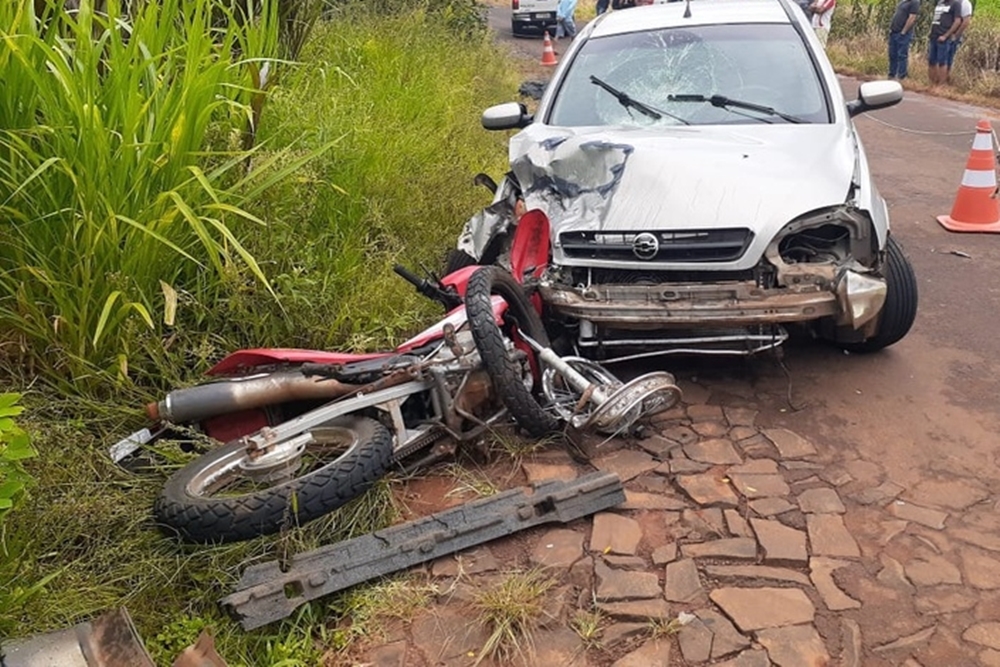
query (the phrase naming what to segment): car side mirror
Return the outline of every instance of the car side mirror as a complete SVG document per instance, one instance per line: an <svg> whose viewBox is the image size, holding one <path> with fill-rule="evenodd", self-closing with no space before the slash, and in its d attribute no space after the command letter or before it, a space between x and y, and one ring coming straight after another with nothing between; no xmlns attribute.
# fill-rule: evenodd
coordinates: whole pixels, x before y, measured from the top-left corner
<svg viewBox="0 0 1000 667"><path fill-rule="evenodd" d="M511 102L490 107L483 112L481 119L482 126L488 130L496 130L519 129L524 128L532 122L533 116L528 113L525 105L518 102Z"/></svg>
<svg viewBox="0 0 1000 667"><path fill-rule="evenodd" d="M898 81L881 80L866 82L860 86L857 99L847 104L848 113L852 117L864 112L893 106L901 101L903 97L903 88Z"/></svg>

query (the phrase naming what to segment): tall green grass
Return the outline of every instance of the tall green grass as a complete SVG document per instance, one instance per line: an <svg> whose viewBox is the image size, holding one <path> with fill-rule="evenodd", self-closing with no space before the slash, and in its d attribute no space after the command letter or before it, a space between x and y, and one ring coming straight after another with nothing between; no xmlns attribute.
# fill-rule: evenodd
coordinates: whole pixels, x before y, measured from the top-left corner
<svg viewBox="0 0 1000 667"><path fill-rule="evenodd" d="M481 108L512 95L516 83L488 39L471 2L346 2L327 7L320 40L304 41L319 12L319 0L263 0L234 16L225 0L173 0L137 4L135 13L98 14L89 0L73 15L51 3L47 22L33 16L33 0L0 3L0 71L5 87L0 116L0 355L74 392L95 392L120 379L161 386L179 383L234 347L266 345L368 348L397 342L436 312L406 289L390 271L394 261L437 268L465 219L489 197L470 185L476 171L502 172L505 137L485 133L477 123ZM304 49L301 64L277 60ZM322 161L309 161L334 146Z"/></svg>
<svg viewBox="0 0 1000 667"><path fill-rule="evenodd" d="M393 344L436 317L439 307L418 296L390 270L394 262L440 270L445 251L453 245L466 218L490 201L489 193L471 183L478 170L498 176L506 169L506 134L485 132L478 121L483 108L515 97L518 79L505 58L482 32L458 30L419 2L417 10L384 15L355 3L318 25L297 66L272 93L260 138L278 147L297 139L302 150L331 141L336 147L298 171L295 179L278 184L253 210L272 224L247 231L246 246L259 260L280 300L280 307L247 278L215 305L213 316L227 321L230 339L244 345L271 343L316 348L371 349Z"/></svg>
<svg viewBox="0 0 1000 667"><path fill-rule="evenodd" d="M1000 19L1000 1L996 0L977 0L974 4L974 9L977 16L984 17L988 17L996 19Z"/></svg>
<svg viewBox="0 0 1000 667"><path fill-rule="evenodd" d="M317 26L294 65L287 62L271 88L257 131L258 146L249 162L262 181L244 183L244 154L217 150L241 144L247 84L243 77L229 83L206 129L207 150L194 150L187 173L225 168L210 190L238 200L250 217L225 217L226 224L269 281L265 286L226 238L217 270L197 237L182 247L208 270L184 270L164 259L178 301L173 326L162 325L164 297L157 281L146 306L156 329L139 319L129 348L131 374L162 374L171 365L188 380L220 355L240 344L372 347L397 340L436 317L436 311L390 272L392 262L438 267L466 218L490 199L488 193L470 183L477 170L497 175L505 168L505 135L485 132L478 124L482 108L514 97L518 82L511 61L479 32L458 29L425 7L379 15L360 6L336 11ZM8 517L0 564L0 636L22 636L70 626L115 606L126 605L159 664L167 664L207 626L214 631L220 652L231 666L343 664L354 643L369 636L383 594L362 589L308 605L287 621L244 633L217 605L247 565L369 531L397 519L388 481L343 511L290 533L222 547L185 547L161 535L152 524L150 508L169 471L166 467L133 474L112 465L105 447L138 425L138 408L123 416L119 405L35 390L25 393L26 423L38 455L23 466L37 480L27 501ZM78 218L38 203L38 216L66 227ZM207 189L196 181L183 194L190 202ZM207 218L219 204L210 198L198 210ZM16 221L3 209L4 233L10 235ZM137 167L136 180L157 170ZM86 175L86 183L118 177ZM76 142L84 145L90 137L76 130ZM181 255L171 249L167 256L179 265ZM176 216L173 231L188 224ZM187 48L173 37L175 52Z"/></svg>
<svg viewBox="0 0 1000 667"><path fill-rule="evenodd" d="M7 354L66 386L93 386L99 378L128 376L130 361L158 341L162 326L172 324L175 292L201 271L223 277L233 264L241 264L259 281L265 277L239 238L243 227L261 222L242 207L273 174L262 168L243 174L244 156L231 149L230 137L245 126L252 90L248 64L275 58L278 26L275 1L265 0L252 20L236 20L221 3L210 0L167 0L136 4L133 14L122 13L117 2L107 3L107 14L95 12L92 0L81 1L79 11L67 13L60 2L50 1L44 17L34 16L34 0L9 0L0 4L0 71L5 93L0 97L0 321Z"/></svg>

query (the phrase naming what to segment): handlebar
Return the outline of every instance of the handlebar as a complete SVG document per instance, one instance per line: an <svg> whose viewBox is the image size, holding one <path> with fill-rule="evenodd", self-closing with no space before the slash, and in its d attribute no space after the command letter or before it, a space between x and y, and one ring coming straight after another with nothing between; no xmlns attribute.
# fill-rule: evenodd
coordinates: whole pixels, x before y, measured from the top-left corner
<svg viewBox="0 0 1000 667"><path fill-rule="evenodd" d="M442 304L446 309L450 310L462 304L462 298L452 290L445 288L436 280L433 281L422 278L414 274L404 267L398 264L393 266L393 271L415 287L417 292L429 298Z"/></svg>
<svg viewBox="0 0 1000 667"><path fill-rule="evenodd" d="M422 294L428 281L417 276L401 265L397 264L393 266L393 271L398 275L415 286Z"/></svg>

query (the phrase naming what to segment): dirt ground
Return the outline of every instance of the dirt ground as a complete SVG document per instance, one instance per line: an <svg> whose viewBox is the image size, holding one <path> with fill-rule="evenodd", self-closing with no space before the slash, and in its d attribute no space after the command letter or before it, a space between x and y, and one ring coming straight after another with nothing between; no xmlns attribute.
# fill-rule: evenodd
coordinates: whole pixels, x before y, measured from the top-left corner
<svg viewBox="0 0 1000 667"><path fill-rule="evenodd" d="M850 355L809 340L791 339L780 356L745 360L666 359L657 365L677 375L685 391L685 405L658 426L671 444L658 449L640 441L608 455L596 467L621 473L631 494L639 494L651 506L630 505L615 530L639 535L631 549L599 550L598 519L569 526L567 535L529 534L498 548L508 559L544 562L537 549L561 543L574 556L565 563L570 591L587 590L604 604L606 641L598 651L553 630L544 641L554 649L533 664L782 666L857 665L1000 665L1000 522L995 491L1000 423L1000 234L950 234L934 218L950 211L979 118L998 119L997 112L909 92L901 105L856 119L875 178L890 207L892 231L915 266L920 292L919 316L911 333L894 347L874 355ZM713 570L742 562L734 540L756 539L754 566L773 564L791 573L776 590L754 578L758 607L795 607L787 600L760 591L788 591L794 574L810 576L804 589L814 612L796 620L746 619L729 597L745 590ZM669 604L664 620L683 610L695 612L709 639L700 644L689 627L672 637L628 636L629 619L656 617L662 610L639 592L651 572ZM472 652L449 657L403 631L393 649L373 652L373 665L470 664ZM523 58L526 79L543 77L540 39L512 39L505 3L495 3L489 18L500 39ZM774 489L763 495L738 487L735 497L694 494L679 481L733 480L748 470ZM678 593L670 568L687 561L698 561L689 592ZM523 472L528 480L550 465L565 471L576 465L553 455L526 463ZM434 628L467 626L467 617L444 615ZM620 600L644 601L643 613L621 612ZM845 95L854 96L858 82L842 78ZM839 537L825 546L821 523ZM589 562L594 574L578 579L582 561ZM432 576L450 576L454 570L437 564ZM809 503L818 496L831 501L819 510ZM702 542L717 550L706 555L693 546ZM752 518L752 530L729 513ZM772 528L789 541L774 545Z"/></svg>

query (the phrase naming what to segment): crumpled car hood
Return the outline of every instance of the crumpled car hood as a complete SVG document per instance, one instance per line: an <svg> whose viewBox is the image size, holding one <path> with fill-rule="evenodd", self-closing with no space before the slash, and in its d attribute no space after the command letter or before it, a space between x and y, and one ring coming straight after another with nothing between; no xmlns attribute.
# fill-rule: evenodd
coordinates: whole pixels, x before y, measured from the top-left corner
<svg viewBox="0 0 1000 667"><path fill-rule="evenodd" d="M754 231L754 241L739 261L702 267L714 270L744 269L754 266L768 244L787 222L811 210L845 203L855 168L855 146L843 126L819 124L765 124L733 127L619 128L556 128L536 123L515 136L510 143L510 164L522 187L527 208L541 208L549 217L552 227L554 261L558 264L589 265L592 261L562 257L558 247L558 234L569 231L624 231L748 227Z"/></svg>

